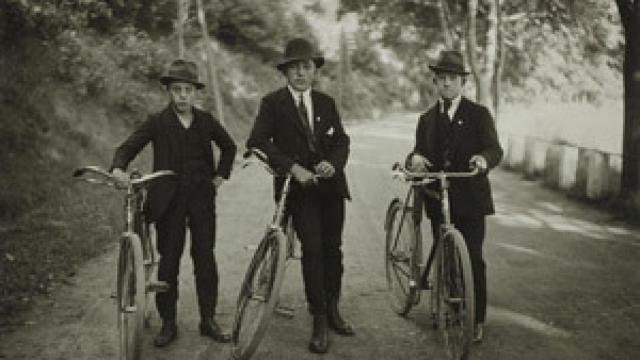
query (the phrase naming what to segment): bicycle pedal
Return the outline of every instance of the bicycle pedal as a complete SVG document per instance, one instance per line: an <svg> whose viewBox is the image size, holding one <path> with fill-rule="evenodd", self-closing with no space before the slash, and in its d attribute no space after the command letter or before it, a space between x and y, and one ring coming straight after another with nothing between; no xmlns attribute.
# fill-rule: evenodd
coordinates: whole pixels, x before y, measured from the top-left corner
<svg viewBox="0 0 640 360"><path fill-rule="evenodd" d="M292 307L280 306L275 306L277 307L273 310L276 314L289 319L293 318L295 315L295 309L291 308Z"/></svg>
<svg viewBox="0 0 640 360"><path fill-rule="evenodd" d="M123 312L126 313L136 313L137 311L137 307L135 306L127 306L123 308Z"/></svg>
<svg viewBox="0 0 640 360"><path fill-rule="evenodd" d="M163 281L149 281L146 285L146 291L149 292L167 292L169 289L169 284Z"/></svg>
<svg viewBox="0 0 640 360"><path fill-rule="evenodd" d="M146 266L152 265L154 263L151 260L147 259L146 258L143 262L143 265Z"/></svg>

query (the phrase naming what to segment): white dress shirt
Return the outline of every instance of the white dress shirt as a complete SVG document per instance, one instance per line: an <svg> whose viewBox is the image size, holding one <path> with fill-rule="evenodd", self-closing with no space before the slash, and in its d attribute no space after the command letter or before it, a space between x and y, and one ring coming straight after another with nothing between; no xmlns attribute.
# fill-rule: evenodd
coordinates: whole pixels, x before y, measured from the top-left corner
<svg viewBox="0 0 640 360"><path fill-rule="evenodd" d="M457 96L451 100L451 105L447 112L451 121L454 119L454 116L459 106L461 99L462 95ZM444 99L440 97L439 102L440 110L441 114L444 110Z"/></svg>
<svg viewBox="0 0 640 360"><path fill-rule="evenodd" d="M300 96L302 93L302 102L303 100L307 111L307 119L312 133L314 129L313 114L313 106L311 98L311 88L308 89L302 92L300 92L294 89L289 85L287 86L294 100L296 107L299 107Z"/></svg>

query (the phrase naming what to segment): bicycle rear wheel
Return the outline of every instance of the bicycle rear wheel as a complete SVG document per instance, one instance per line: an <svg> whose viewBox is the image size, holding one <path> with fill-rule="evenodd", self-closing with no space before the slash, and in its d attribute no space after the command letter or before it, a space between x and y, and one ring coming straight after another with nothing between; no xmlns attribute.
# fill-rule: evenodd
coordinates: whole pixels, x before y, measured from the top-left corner
<svg viewBox="0 0 640 360"><path fill-rule="evenodd" d="M418 230L414 221L411 210L405 210L402 201L396 198L390 204L388 208L385 223L386 236L385 257L386 276L390 303L393 310L401 316L406 316L410 310L419 301L419 291L417 282L420 276L421 247Z"/></svg>
<svg viewBox="0 0 640 360"><path fill-rule="evenodd" d="M233 346L231 358L241 360L250 359L264 335L271 315L276 305L279 291L283 280L287 250L287 242L285 234L279 230L267 233L254 254L246 273L238 299L232 336Z"/></svg>
<svg viewBox="0 0 640 360"><path fill-rule="evenodd" d="M442 260L442 275L440 279L439 296L440 300L441 320L439 326L448 358L454 360L464 360L469 358L470 349L473 336L475 317L475 310L474 289L471 264L467 248L462 235L458 230L453 229L445 234L442 245L444 246L442 255L447 258Z"/></svg>
<svg viewBox="0 0 640 360"><path fill-rule="evenodd" d="M144 320L145 296L145 276L143 264L143 253L141 241L138 236L132 233L125 233L121 240L118 265L117 282L117 318L119 333L119 360L135 360L141 357L142 336Z"/></svg>

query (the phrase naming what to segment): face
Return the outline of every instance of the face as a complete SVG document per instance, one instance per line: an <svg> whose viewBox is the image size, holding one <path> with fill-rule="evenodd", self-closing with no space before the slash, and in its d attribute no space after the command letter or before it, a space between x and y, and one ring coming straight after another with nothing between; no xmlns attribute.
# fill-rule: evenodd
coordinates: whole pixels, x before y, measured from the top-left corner
<svg viewBox="0 0 640 360"><path fill-rule="evenodd" d="M456 97L461 94L462 88L464 84L464 77L465 76L453 73L442 72L436 73L435 77L434 82L439 93L441 97L448 99L452 99Z"/></svg>
<svg viewBox="0 0 640 360"><path fill-rule="evenodd" d="M283 71L288 83L294 90L302 92L310 88L316 76L316 67L313 60L302 60L289 63Z"/></svg>
<svg viewBox="0 0 640 360"><path fill-rule="evenodd" d="M170 95L172 101L178 113L186 113L190 112L193 105L195 101L196 89L195 85L185 82L173 82L168 85L168 91Z"/></svg>

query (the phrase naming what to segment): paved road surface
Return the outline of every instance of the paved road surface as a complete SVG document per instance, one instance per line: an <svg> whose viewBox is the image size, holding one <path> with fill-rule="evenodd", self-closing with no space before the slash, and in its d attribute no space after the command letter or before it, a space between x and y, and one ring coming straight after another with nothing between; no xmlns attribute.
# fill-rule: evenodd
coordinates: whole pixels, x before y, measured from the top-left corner
<svg viewBox="0 0 640 360"><path fill-rule="evenodd" d="M640 358L640 231L612 220L610 215L568 200L563 195L543 189L535 183L523 181L518 175L498 170L491 173L498 213L489 220L486 256L488 262L489 308L485 342L474 347L473 359L627 360ZM383 218L388 200L406 190L403 186L392 182L389 175L390 164L404 156L411 146L416 116L397 116L387 121L349 126L353 147L348 170L354 200L348 204L344 247L346 268L342 306L344 314L355 326L358 336L351 338L331 337L330 353L321 357L306 351L311 319L307 313L302 293L299 263L289 265L281 301L297 310L294 319L276 318L254 359L443 359L436 334L430 328L423 305L416 307L408 319L398 318L386 303L383 258ZM30 324L0 336L0 359L114 359L117 350L114 305L110 295L114 286L115 264L115 246L107 253L83 266L73 285L60 287L51 299L44 299L28 316ZM235 172L232 181L225 185L218 199L219 222L217 256L222 277L218 319L225 327L231 325L239 285L251 254L245 247L257 242L272 211L270 178L259 166ZM167 349L153 349L152 338L159 326L157 319L145 336L144 359L227 359L230 347L211 342L199 336L191 262L186 256L182 265L178 340Z"/></svg>

